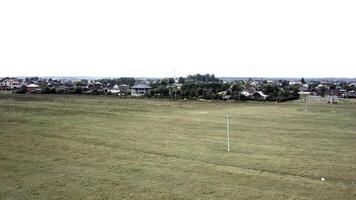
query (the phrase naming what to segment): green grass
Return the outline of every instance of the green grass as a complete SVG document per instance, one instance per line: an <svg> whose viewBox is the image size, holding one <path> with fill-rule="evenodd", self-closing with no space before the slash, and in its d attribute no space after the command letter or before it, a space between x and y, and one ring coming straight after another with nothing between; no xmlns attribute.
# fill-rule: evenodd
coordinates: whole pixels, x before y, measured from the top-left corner
<svg viewBox="0 0 356 200"><path fill-rule="evenodd" d="M0 90L0 95L3 94L12 94L12 91L8 90Z"/></svg>
<svg viewBox="0 0 356 200"><path fill-rule="evenodd" d="M96 96L8 95L2 94L0 100L0 199L258 199L356 199L356 101L335 105L310 104L308 115L303 112L304 104L299 102L277 103L247 103L178 101L143 99L132 99ZM226 126L224 117L227 112L230 116L231 142L231 152L226 152ZM320 177L325 177L326 181L322 182Z"/></svg>

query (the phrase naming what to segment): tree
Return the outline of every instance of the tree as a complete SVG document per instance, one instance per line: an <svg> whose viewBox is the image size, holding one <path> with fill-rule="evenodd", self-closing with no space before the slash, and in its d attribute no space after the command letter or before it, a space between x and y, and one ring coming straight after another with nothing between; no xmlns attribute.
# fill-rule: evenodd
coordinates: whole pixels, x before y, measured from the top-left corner
<svg viewBox="0 0 356 200"><path fill-rule="evenodd" d="M302 76L301 82L302 84L306 84L306 82Z"/></svg>
<svg viewBox="0 0 356 200"><path fill-rule="evenodd" d="M75 81L74 84L77 88L78 87L85 86L85 84L81 81Z"/></svg>
<svg viewBox="0 0 356 200"><path fill-rule="evenodd" d="M172 84L176 83L175 82L174 78L168 78L168 84L172 85Z"/></svg>
<svg viewBox="0 0 356 200"><path fill-rule="evenodd" d="M281 83L283 88L287 87L289 84L290 83L286 80L283 80Z"/></svg>
<svg viewBox="0 0 356 200"><path fill-rule="evenodd" d="M44 86L42 89L42 93L45 94L56 94L56 89L54 87Z"/></svg>
<svg viewBox="0 0 356 200"><path fill-rule="evenodd" d="M18 94L25 94L27 92L27 88L24 84L23 86L20 87L22 88L17 89L16 92Z"/></svg>
<svg viewBox="0 0 356 200"><path fill-rule="evenodd" d="M184 84L185 82L185 78L181 77L178 78L178 83L180 84Z"/></svg>
<svg viewBox="0 0 356 200"><path fill-rule="evenodd" d="M122 77L118 79L114 79L116 80L116 84L120 85L125 84L131 86L133 86L136 82L136 80L134 78L130 77Z"/></svg>
<svg viewBox="0 0 356 200"><path fill-rule="evenodd" d="M211 74L200 75L202 74L197 74L193 75L188 75L187 80L195 82L223 82L220 79L216 78L214 74L210 75Z"/></svg>
<svg viewBox="0 0 356 200"><path fill-rule="evenodd" d="M278 95L279 90L280 90L278 86L272 85L271 83L267 83L263 85L262 88L263 93L270 96L277 97Z"/></svg>
<svg viewBox="0 0 356 200"><path fill-rule="evenodd" d="M160 80L160 84L164 86L167 86L169 82L167 78L162 79Z"/></svg>
<svg viewBox="0 0 356 200"><path fill-rule="evenodd" d="M236 93L240 92L244 89L243 85L239 83L240 84L236 84L232 85L230 89L231 89L232 94L238 94Z"/></svg>
<svg viewBox="0 0 356 200"><path fill-rule="evenodd" d="M80 80L83 84L87 85L89 83L87 79L82 79Z"/></svg>
<svg viewBox="0 0 356 200"><path fill-rule="evenodd" d="M325 97L326 88L327 87L323 86L319 88L321 97Z"/></svg>

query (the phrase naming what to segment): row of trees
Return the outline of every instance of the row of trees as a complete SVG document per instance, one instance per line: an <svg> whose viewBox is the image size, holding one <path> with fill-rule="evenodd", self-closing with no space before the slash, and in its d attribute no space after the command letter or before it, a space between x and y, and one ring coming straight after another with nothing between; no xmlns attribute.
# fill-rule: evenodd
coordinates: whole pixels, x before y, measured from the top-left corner
<svg viewBox="0 0 356 200"><path fill-rule="evenodd" d="M262 92L267 95L268 95L267 100L274 101L284 102L283 101L298 99L300 96L298 92L299 92L299 86L297 85L283 85L283 84L280 86L274 85L270 83L266 83L261 86Z"/></svg>
<svg viewBox="0 0 356 200"><path fill-rule="evenodd" d="M281 84L277 85L272 83L268 83L265 81L261 84L257 86L252 86L250 81L242 81L230 83L225 83L220 79L216 78L214 75L206 74L205 75L198 74L194 75L190 75L186 78L182 77L178 78L178 85L168 79L164 79L157 81L151 82L150 85L153 88L147 96L149 97L172 98L199 99L216 100L235 100L239 101L254 100L285 101L299 98L299 85L291 86L288 81L281 81ZM259 91L268 96L264 99L259 92ZM241 93L244 91L249 91L249 94Z"/></svg>
<svg viewBox="0 0 356 200"><path fill-rule="evenodd" d="M133 86L136 82L136 80L134 78L130 77L120 77L122 78L108 79L101 79L94 81L97 82L98 82L104 85L110 85L112 86L117 85L121 85L125 84L131 86ZM79 84L83 85L87 85L88 83L88 81L86 80L82 80L78 82L76 82L77 86Z"/></svg>

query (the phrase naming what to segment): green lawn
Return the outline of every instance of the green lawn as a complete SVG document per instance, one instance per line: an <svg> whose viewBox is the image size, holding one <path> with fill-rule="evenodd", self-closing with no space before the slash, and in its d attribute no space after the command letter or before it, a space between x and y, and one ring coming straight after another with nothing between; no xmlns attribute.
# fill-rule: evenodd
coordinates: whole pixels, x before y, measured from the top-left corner
<svg viewBox="0 0 356 200"><path fill-rule="evenodd" d="M309 106L310 113L303 112L304 104L299 102L277 103L264 103L202 102L120 98L100 96L14 95L0 94L0 199L258 199L356 199L356 102L351 102L337 105L313 104ZM224 117L227 112L230 116L231 142L231 152L226 152L226 126ZM325 177L326 181L322 182L320 177Z"/></svg>

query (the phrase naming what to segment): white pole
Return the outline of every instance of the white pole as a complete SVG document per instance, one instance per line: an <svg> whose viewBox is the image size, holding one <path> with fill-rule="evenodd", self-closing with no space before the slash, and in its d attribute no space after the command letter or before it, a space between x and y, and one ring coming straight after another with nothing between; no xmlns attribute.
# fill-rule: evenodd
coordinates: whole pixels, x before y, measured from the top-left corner
<svg viewBox="0 0 356 200"><path fill-rule="evenodd" d="M230 147L229 132L229 116L227 113L226 118L227 122L226 120L227 126L227 149L229 153L230 151Z"/></svg>
<svg viewBox="0 0 356 200"><path fill-rule="evenodd" d="M305 108L306 106L305 111L308 112L308 102L309 96L306 96L306 103Z"/></svg>

